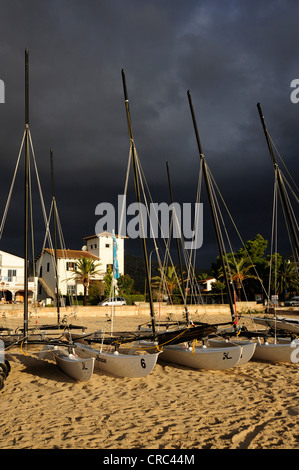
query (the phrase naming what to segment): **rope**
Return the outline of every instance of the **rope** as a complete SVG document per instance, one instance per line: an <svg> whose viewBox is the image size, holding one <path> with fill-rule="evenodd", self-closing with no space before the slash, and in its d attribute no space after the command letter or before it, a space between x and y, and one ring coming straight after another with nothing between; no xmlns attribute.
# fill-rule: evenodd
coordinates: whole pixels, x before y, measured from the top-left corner
<svg viewBox="0 0 299 470"><path fill-rule="evenodd" d="M299 191L298 187L292 177L288 169L287 168L285 163L282 157L278 151L278 150L275 145L275 144L268 131L267 132L268 134L272 144L285 169L286 170L288 175L290 179L294 185L297 191ZM295 195L296 199L299 199L296 197Z"/></svg>
<svg viewBox="0 0 299 470"><path fill-rule="evenodd" d="M22 341L20 347L20 349L21 353L25 355L26 356L27 356L27 352L23 351L23 342L25 341Z"/></svg>
<svg viewBox="0 0 299 470"><path fill-rule="evenodd" d="M13 189L15 182L16 177L19 164L22 150L23 148L26 131L24 131L24 132L19 152L15 169L12 181L7 200L4 212L1 223L0 230L0 240L2 237L3 231L8 211L9 206L11 199Z"/></svg>
<svg viewBox="0 0 299 470"><path fill-rule="evenodd" d="M166 266L166 256L168 257L172 267L173 267L175 273L177 284L183 297L183 295L177 274L175 268L174 264L171 257L169 247L169 238L167 242L163 233L161 225L158 218L155 206L152 204L158 225L161 231L161 237L164 243L166 251L164 263L162 264L157 245L155 237L153 235L153 240L156 251L158 262L161 268L162 278L166 270L162 268ZM152 223L153 214L149 211L149 205L147 200L145 188L149 194L149 198L151 202L153 202L146 180L143 172L136 148L134 147L136 158L136 162L140 183L147 213L150 224L151 233L153 234ZM141 216L141 221L143 233L144 231L143 219Z"/></svg>
<svg viewBox="0 0 299 470"><path fill-rule="evenodd" d="M225 209L232 224L235 230L244 249L248 258L253 266L253 269L257 277L259 278L259 276L251 257L247 249L246 248L245 243L237 227L229 210L219 189L214 179L213 180L213 182L215 186L223 204ZM266 297L267 298L268 298L268 294L263 284L264 283L261 283L261 287ZM212 179L212 174L210 172Z"/></svg>

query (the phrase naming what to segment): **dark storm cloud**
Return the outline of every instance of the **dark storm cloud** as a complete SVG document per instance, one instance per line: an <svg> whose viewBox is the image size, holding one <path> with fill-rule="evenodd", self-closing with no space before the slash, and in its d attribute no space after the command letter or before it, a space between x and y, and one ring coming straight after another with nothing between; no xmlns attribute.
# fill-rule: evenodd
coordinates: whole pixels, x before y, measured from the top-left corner
<svg viewBox="0 0 299 470"><path fill-rule="evenodd" d="M208 163L244 239L253 238L257 232L270 238L272 201L273 172L256 106L260 100L272 136L295 180L298 176L297 163L298 147L297 127L299 107L290 101L290 82L299 77L297 43L298 6L296 1L181 1L172 0L156 1L124 0L102 1L52 0L46 1L1 1L0 32L0 78L4 80L6 88L6 103L0 105L0 147L1 169L0 208L2 214L24 128L24 49L29 47L30 79L30 126L47 208L51 197L49 148L53 147L56 195L67 246L74 249L82 245L81 237L93 234L97 218L94 213L96 205L101 202L116 202L117 195L123 192L129 145L120 69L125 68L135 142L155 202L169 201L165 162L169 161L175 198L181 202L195 202L199 161L187 97L187 89L191 92L202 142ZM18 190L14 197L20 199L7 222L1 249L22 253L22 182L20 176ZM204 206L204 243L198 254L207 268L210 264L214 237L208 223L208 208Z"/></svg>

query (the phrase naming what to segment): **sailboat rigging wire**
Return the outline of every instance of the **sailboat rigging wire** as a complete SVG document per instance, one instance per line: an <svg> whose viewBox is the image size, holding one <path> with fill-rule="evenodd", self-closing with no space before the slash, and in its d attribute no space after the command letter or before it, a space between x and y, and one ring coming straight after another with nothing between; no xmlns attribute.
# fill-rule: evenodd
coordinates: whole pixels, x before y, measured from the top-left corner
<svg viewBox="0 0 299 470"><path fill-rule="evenodd" d="M50 218L47 217L45 205L42 191L36 159L30 130L28 131L32 155L35 171L38 187L40 198L45 225L46 229L46 234L48 231L48 236L50 248L54 251L53 245L50 234L49 230ZM57 220L56 220L61 244L64 255L66 258L66 250L62 232L61 225L57 208L55 203L55 207L53 209L56 213ZM54 258L53 261L54 264ZM52 205L51 208L52 210ZM50 212L51 214L51 209Z"/></svg>
<svg viewBox="0 0 299 470"><path fill-rule="evenodd" d="M283 176L283 175L280 171L280 173L282 177L282 184L285 194L288 205L289 208L292 216L292 219L294 223L296 226L297 230L299 230L298 222L297 221L292 205L288 194L285 187L285 182L288 183ZM299 199L296 201L299 202Z"/></svg>
<svg viewBox="0 0 299 470"><path fill-rule="evenodd" d="M299 191L299 189L291 175L282 157L278 151L272 138L267 129L267 133L274 148L284 167L290 179L294 185L297 191ZM295 196L297 199L298 200L297 196Z"/></svg>
<svg viewBox="0 0 299 470"><path fill-rule="evenodd" d="M47 219L45 235L42 247L41 254L43 255L45 248L46 241L49 237L49 244L51 249L52 247L52 242L51 237L49 233L49 226L51 218L52 211L53 205L53 201L52 201L49 212L48 221ZM41 262L41 260L37 266L39 266L38 267L37 271L39 272ZM40 261L42 257L41 255L40 259Z"/></svg>
<svg viewBox="0 0 299 470"><path fill-rule="evenodd" d="M287 231L290 244L294 260L297 260L298 256L298 253L296 253L296 250L293 243L292 238L289 227L288 220L286 212L280 192L279 193L281 204L282 210L285 222L286 229ZM296 220L294 220L292 221L297 223ZM289 206L291 212L291 206ZM287 195L286 193L286 197L287 199ZM292 215L294 215L293 213Z"/></svg>
<svg viewBox="0 0 299 470"><path fill-rule="evenodd" d="M215 213L216 223L218 227L219 231L221 247L221 249L225 255L226 253L226 251L223 236L222 231L220 228L219 218L218 214L219 212L222 220L222 216L220 211L215 210ZM214 186L213 185L211 179L211 173L210 173L208 165L206 163L207 175L207 176L210 188L211 188L211 194L213 202L215 206L215 209L217 209L217 204L215 204L215 202L217 203L217 199L215 196Z"/></svg>
<svg viewBox="0 0 299 470"><path fill-rule="evenodd" d="M33 274L34 284L36 279L35 272L35 255L34 234L34 225L33 221L32 192L32 184L30 166L30 158L28 163L29 167L28 175L29 193L29 200L30 218L31 236L32 250L33 270ZM34 299L35 311L35 312L37 318L37 313L36 298ZM35 290L37 290L37 285L35 285Z"/></svg>
<svg viewBox="0 0 299 470"><path fill-rule="evenodd" d="M148 217L151 231L153 232L151 222L152 213L150 213L144 185L144 182L150 197L150 201L152 202L152 199L147 182L146 181L145 176L142 169L140 161L136 151L136 156L137 166L142 190ZM169 244L165 241L165 237L155 208L153 204L154 209L154 213L159 227L160 227L162 240L164 241L165 246L169 259L174 270L175 275L178 287L183 298L184 297L176 271L175 267L170 254ZM153 235L154 244L156 248L157 256L158 260L160 260L159 252L158 252L156 243L156 239ZM163 275L165 276L165 270L163 270Z"/></svg>
<svg viewBox="0 0 299 470"><path fill-rule="evenodd" d="M281 176L284 183L285 184L286 184L293 195L297 203L299 203L299 199L297 195L295 193L293 189L283 173L281 171Z"/></svg>
<svg viewBox="0 0 299 470"><path fill-rule="evenodd" d="M41 186L37 164L32 139L30 129L29 131L29 137L31 149L33 160L35 171L38 187L40 198L42 209L46 230L48 230L49 224L48 217L47 217L45 205ZM60 227L59 232L61 235L61 227L58 214L56 207L54 207L54 211L56 208L57 223ZM49 241L53 250L54 250L53 245L51 239L50 233L48 232ZM64 250L65 252L65 247Z"/></svg>
<svg viewBox="0 0 299 470"><path fill-rule="evenodd" d="M166 259L165 257L163 268L162 265L161 260L158 249L156 241L156 237L154 236L151 223L151 219L153 215L149 210L149 207L146 195L146 188L150 198L151 203L152 199L149 189L138 155L136 148L134 148L135 152L137 170L142 190L143 197L145 202L146 210L149 220L151 233L153 234L153 239L159 265L161 266L161 274L162 272L161 280L165 279L165 273ZM166 249L166 253L169 257L169 259L175 274L177 285L183 298L183 295L175 267L171 258L169 246L169 242L166 242L156 211L156 209L153 204L156 219L161 231L161 235Z"/></svg>
<svg viewBox="0 0 299 470"><path fill-rule="evenodd" d="M141 186L144 199L147 212L150 224L150 228L155 248L157 249L156 238L152 228L151 219L152 213L150 212L148 203L146 195L146 188L149 195L150 202L153 203L153 200L146 180L141 164L140 160L138 156L137 151L136 153L138 170ZM155 206L152 204L158 225L161 230L161 235L164 241L166 247L168 245L165 241L165 237L160 223L158 217ZM170 256L170 252L168 251L169 256Z"/></svg>
<svg viewBox="0 0 299 470"><path fill-rule="evenodd" d="M195 241L195 237L192 243L190 250L190 255L187 251L184 246L184 239L181 234L181 242L186 268L187 266L186 291L187 293L190 285L191 293L191 302L193 296L196 304L198 302L198 298L200 298L203 305L203 300L195 272L196 260L196 255L197 251L192 247ZM199 204L201 199L201 194L203 174L203 163L201 158L199 164L199 174L197 188L196 198L195 200L196 204L195 209L195 215L193 229L193 233L195 234L196 227L195 224L198 219Z"/></svg>
<svg viewBox="0 0 299 470"><path fill-rule="evenodd" d="M220 197L225 209L234 228L247 255L247 256L251 263L254 271L257 277L260 279L259 275L257 271L249 253L247 249L240 233L232 216L224 199L220 191L212 174L210 170L209 172L211 177L218 194ZM262 282L261 283L261 287L267 299L269 299L268 294Z"/></svg>
<svg viewBox="0 0 299 470"><path fill-rule="evenodd" d="M47 216L44 201L41 187L37 165L36 161L35 154L32 141L30 129L29 132L29 137L32 154L36 175L38 186L41 202L42 210L45 224L46 224L47 218Z"/></svg>
<svg viewBox="0 0 299 470"><path fill-rule="evenodd" d="M222 213L220 209L219 203L216 195L215 188L212 182L212 176L210 171L207 166L207 171L209 180L209 184L211 188L211 196L214 201L215 211L215 215L219 229L219 233L221 240L222 245L222 249L224 256L224 260L228 274L230 279L230 283L233 289L234 299L235 315L237 315L235 302L237 286L233 276L231 266L229 262L222 232L219 221L218 214L220 215L220 219L222 223L222 225L226 238L228 244L233 258L233 261L236 267L237 271L237 278L239 283L241 283L242 289L245 294L246 301L248 301L246 294L244 290L244 286L240 278L238 267L234 254L230 239L228 235L227 227L226 226Z"/></svg>
<svg viewBox="0 0 299 470"><path fill-rule="evenodd" d="M22 151L24 143L26 133L25 129L23 136L19 152L15 169L10 189L2 219L0 229L0 240L2 237L3 231L6 219L9 206L11 199L13 189L19 164Z"/></svg>
<svg viewBox="0 0 299 470"><path fill-rule="evenodd" d="M273 261L273 246L275 250L274 271L274 292L276 292L276 268L277 258L276 253L277 253L276 249L277 231L277 201L278 185L277 178L275 178L274 187L273 205L272 214L272 224L271 237L270 260L269 280L268 289L268 297L270 300L271 292L272 267Z"/></svg>
<svg viewBox="0 0 299 470"><path fill-rule="evenodd" d="M192 251L190 255L187 250L182 246L183 256L184 256L185 264L187 267L186 290L187 293L190 288L190 303L192 303L192 299L194 299L194 303L198 304L198 300L200 299L202 304L203 304L203 300L200 288L196 277L195 268L192 262ZM181 238L181 242L183 246L183 241Z"/></svg>
<svg viewBox="0 0 299 470"><path fill-rule="evenodd" d="M213 196L215 206L219 213L223 228L226 238L233 260L235 266L237 271L237 284L241 284L242 289L246 302L248 302L248 300L244 285L241 279L239 268L233 249L231 242L225 222L223 216L222 211L221 213L219 202L215 190L215 186L219 193L219 189L216 184L214 186L215 180L211 181L212 175L208 167L209 176L210 180L210 184ZM233 277L231 266L228 260L227 254L223 241L223 251L225 254L226 261L228 272L230 277L234 292L236 292L237 288L236 282L234 280L234 275ZM221 232L220 226L219 228L220 232Z"/></svg>
<svg viewBox="0 0 299 470"><path fill-rule="evenodd" d="M201 197L202 182L203 176L203 168L202 161L200 158L199 169L199 174L197 187L196 202L196 203L200 203ZM191 253L193 256L193 263L192 260L192 255L190 258L190 266L193 266L193 269L195 269L196 261L196 250L191 249ZM195 224L193 227L193 233L195 233ZM194 225L196 220L196 216L198 216L198 212L195 216Z"/></svg>
<svg viewBox="0 0 299 470"><path fill-rule="evenodd" d="M123 222L125 208L127 192L129 176L131 163L132 157L132 145L130 145L129 155L127 169L125 182L124 193L124 197L121 210L121 213L119 225L119 229L120 235L122 234Z"/></svg>

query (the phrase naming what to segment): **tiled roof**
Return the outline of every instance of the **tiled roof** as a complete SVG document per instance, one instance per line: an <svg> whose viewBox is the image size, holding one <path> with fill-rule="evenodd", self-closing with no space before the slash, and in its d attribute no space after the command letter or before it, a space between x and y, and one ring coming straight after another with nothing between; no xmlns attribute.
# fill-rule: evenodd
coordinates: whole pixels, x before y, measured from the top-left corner
<svg viewBox="0 0 299 470"><path fill-rule="evenodd" d="M204 283L211 280L215 280L216 282L216 279L214 278L205 278L207 279L200 280L199 283Z"/></svg>
<svg viewBox="0 0 299 470"><path fill-rule="evenodd" d="M100 259L96 256L92 254L87 251L81 250L72 250L68 249L64 250L60 249L57 249L57 257L60 258L75 259L79 259L82 257L95 259L93 260L98 260ZM54 249L52 249L46 248L44 251L54 256L55 252Z"/></svg>

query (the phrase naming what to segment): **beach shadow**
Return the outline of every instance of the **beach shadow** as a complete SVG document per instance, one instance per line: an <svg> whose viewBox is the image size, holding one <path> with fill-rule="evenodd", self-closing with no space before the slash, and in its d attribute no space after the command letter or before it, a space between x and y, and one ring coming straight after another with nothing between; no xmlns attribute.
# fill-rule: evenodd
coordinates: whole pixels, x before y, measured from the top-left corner
<svg viewBox="0 0 299 470"><path fill-rule="evenodd" d="M29 355L14 353L13 355L14 359L20 363L25 367L20 372L25 374L29 374L33 376L57 382L73 384L71 383L77 383L77 381L69 376L59 369L55 362L51 362L47 360L42 360Z"/></svg>
<svg viewBox="0 0 299 470"><path fill-rule="evenodd" d="M195 371L199 371L200 369L193 368L189 366L185 366L174 362L168 362L158 358L158 359L157 363L162 367L164 372L165 372L166 367L168 367L172 369L176 369L185 371L188 370Z"/></svg>

